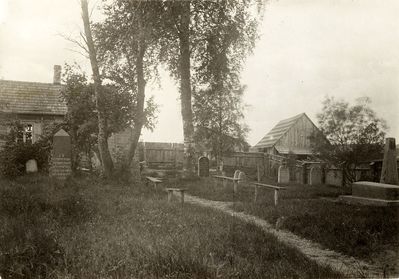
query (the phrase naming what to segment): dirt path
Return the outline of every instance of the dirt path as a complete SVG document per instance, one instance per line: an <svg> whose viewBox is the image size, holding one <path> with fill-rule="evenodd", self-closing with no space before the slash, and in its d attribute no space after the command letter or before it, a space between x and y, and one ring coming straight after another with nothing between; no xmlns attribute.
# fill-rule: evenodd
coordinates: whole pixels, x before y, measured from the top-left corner
<svg viewBox="0 0 399 279"><path fill-rule="evenodd" d="M320 265L329 266L343 274L345 277L368 278L383 278L383 271L381 267L374 266L360 260L323 248L318 244L298 236L290 232L281 230L276 230L273 225L262 219L242 212L237 212L230 208L232 204L231 202L212 201L185 194L186 196L185 201L189 203L212 208L231 215L243 221L253 223L261 228L265 231L274 235L282 242L290 246L296 247L298 249L309 258L315 261Z"/></svg>

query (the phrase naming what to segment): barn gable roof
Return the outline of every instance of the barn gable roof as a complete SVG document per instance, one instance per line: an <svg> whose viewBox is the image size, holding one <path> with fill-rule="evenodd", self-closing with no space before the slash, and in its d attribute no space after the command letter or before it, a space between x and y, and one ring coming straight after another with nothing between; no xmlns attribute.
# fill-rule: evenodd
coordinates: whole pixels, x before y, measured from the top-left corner
<svg viewBox="0 0 399 279"><path fill-rule="evenodd" d="M253 147L256 148L269 148L274 146L288 131L292 126L294 126L297 121L304 116L308 118L306 114L304 112L293 117L282 120L275 126Z"/></svg>
<svg viewBox="0 0 399 279"><path fill-rule="evenodd" d="M9 113L32 114L61 115L65 115L67 111L66 103L61 99L61 93L62 85L50 83L27 82L23 81L0 80L0 95L1 105L5 106L0 108L1 111Z"/></svg>

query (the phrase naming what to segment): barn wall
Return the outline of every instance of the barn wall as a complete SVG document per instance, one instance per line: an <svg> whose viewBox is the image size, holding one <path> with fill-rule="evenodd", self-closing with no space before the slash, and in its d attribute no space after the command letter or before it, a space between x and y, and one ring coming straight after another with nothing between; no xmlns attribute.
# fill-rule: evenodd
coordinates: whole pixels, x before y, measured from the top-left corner
<svg viewBox="0 0 399 279"><path fill-rule="evenodd" d="M293 148L293 147L302 149L306 148L307 149L311 149L309 136L310 137L314 131L317 131L317 129L309 119L305 115L299 119L297 121L281 139L276 143L276 147L286 147Z"/></svg>

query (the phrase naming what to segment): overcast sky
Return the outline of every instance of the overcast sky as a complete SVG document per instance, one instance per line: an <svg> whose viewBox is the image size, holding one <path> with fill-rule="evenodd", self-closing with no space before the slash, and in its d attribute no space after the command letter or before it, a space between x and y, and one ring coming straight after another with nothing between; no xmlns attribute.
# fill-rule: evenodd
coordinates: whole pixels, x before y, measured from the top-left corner
<svg viewBox="0 0 399 279"><path fill-rule="evenodd" d="M242 77L243 83L247 85L245 101L248 106L245 119L251 130L248 139L251 145L255 144L280 120L304 112L317 124L315 114L321 111L321 101L326 95L333 96L352 102L358 97L367 96L372 99L372 106L380 117L386 119L390 128L388 135L399 138L399 0L389 0L330 0L281 0L268 2L260 30L261 38L257 43L253 55L248 58ZM58 34L74 35L81 29L79 0L0 0L0 77L5 79L44 82L52 82L52 65L77 62L89 71L87 59L72 51L75 47ZM162 73L162 89L147 88L148 93L154 95L159 106L158 123L154 132L144 131L143 137L144 141L164 141L181 142L183 137L177 87L175 82L169 79L167 72Z"/></svg>

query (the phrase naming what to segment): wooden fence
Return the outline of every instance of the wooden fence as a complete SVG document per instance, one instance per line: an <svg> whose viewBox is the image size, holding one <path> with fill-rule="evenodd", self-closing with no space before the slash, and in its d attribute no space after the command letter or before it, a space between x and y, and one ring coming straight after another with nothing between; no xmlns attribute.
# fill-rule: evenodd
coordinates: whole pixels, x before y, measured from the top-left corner
<svg viewBox="0 0 399 279"><path fill-rule="evenodd" d="M148 167L167 168L181 168L183 163L184 155L184 145L179 143L170 143L148 142L142 142L139 147L139 155L140 161L145 161Z"/></svg>

